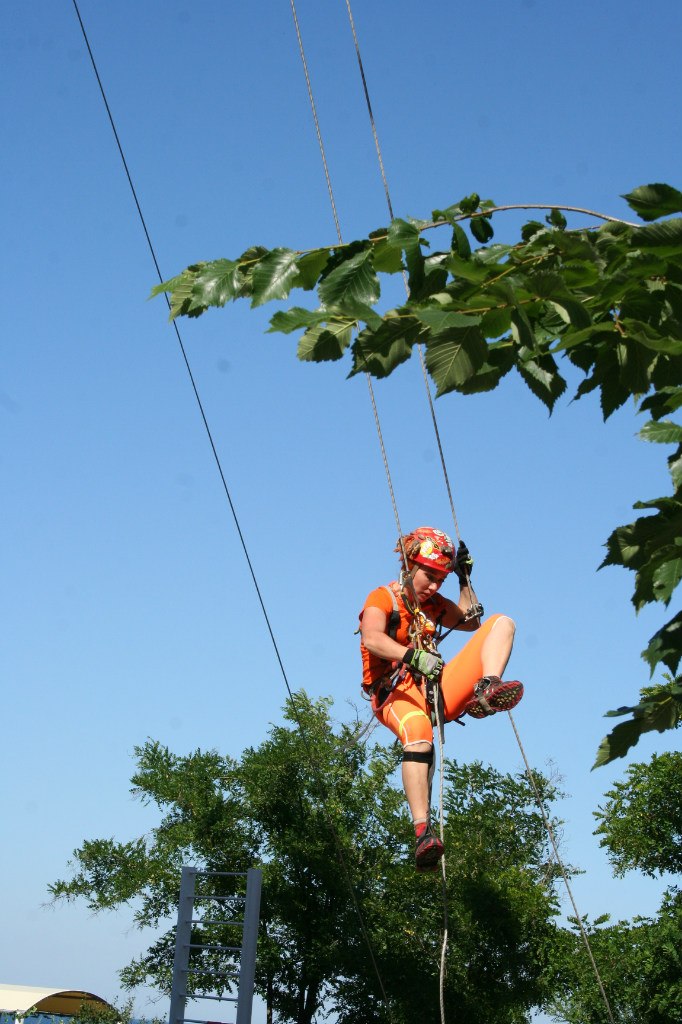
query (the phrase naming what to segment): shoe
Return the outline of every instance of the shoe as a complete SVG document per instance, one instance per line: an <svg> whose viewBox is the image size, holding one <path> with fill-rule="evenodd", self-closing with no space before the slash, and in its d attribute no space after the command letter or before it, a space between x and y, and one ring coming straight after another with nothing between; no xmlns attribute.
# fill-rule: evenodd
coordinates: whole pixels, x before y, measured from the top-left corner
<svg viewBox="0 0 682 1024"><path fill-rule="evenodd" d="M463 712L475 718L480 719L501 711L509 711L517 705L523 697L524 689L523 684L518 681L502 682L498 676L485 676L474 686L474 697L465 705Z"/></svg>
<svg viewBox="0 0 682 1024"><path fill-rule="evenodd" d="M440 839L433 835L428 827L416 841L415 856L415 865L417 871L436 871L440 860L444 852L444 847Z"/></svg>

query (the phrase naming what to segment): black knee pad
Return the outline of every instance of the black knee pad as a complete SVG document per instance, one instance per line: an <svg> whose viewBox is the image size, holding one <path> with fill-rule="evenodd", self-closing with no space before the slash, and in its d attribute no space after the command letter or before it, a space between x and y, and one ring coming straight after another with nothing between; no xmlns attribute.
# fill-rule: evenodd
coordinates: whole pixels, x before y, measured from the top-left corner
<svg viewBox="0 0 682 1024"><path fill-rule="evenodd" d="M433 764L434 754L433 746L428 752L403 750L402 762L413 762L424 763L430 766Z"/></svg>

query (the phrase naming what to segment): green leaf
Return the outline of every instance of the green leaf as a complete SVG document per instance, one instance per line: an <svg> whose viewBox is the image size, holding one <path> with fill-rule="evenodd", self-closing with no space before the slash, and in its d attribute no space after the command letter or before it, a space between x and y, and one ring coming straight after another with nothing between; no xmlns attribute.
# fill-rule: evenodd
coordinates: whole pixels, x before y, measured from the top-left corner
<svg viewBox="0 0 682 1024"><path fill-rule="evenodd" d="M464 259L468 259L471 255L471 248L466 233L460 225L456 223L453 226L451 246L452 251L456 253Z"/></svg>
<svg viewBox="0 0 682 1024"><path fill-rule="evenodd" d="M327 314L341 313L342 318L346 319L351 318L365 323L373 330L379 329L383 322L383 317L379 314L370 306L364 303L348 300L343 304L343 308L336 309L333 307L327 308Z"/></svg>
<svg viewBox="0 0 682 1024"><path fill-rule="evenodd" d="M654 634L647 647L642 653L642 657L649 665L652 676L657 665L662 662L671 672L675 673L682 657L682 611Z"/></svg>
<svg viewBox="0 0 682 1024"><path fill-rule="evenodd" d="M630 713L634 716L630 721L618 724L601 742L593 768L599 767L625 755L631 747L635 745L643 734L653 730L660 732L676 727L682 717L682 687L675 686L661 687L660 691L649 696L638 705L631 707L623 707L608 713L607 717L620 716Z"/></svg>
<svg viewBox="0 0 682 1024"><path fill-rule="evenodd" d="M660 601L667 605L669 602L673 592L682 578L682 553L677 557L665 561L654 570L652 578L653 584L653 590L656 600Z"/></svg>
<svg viewBox="0 0 682 1024"><path fill-rule="evenodd" d="M325 306L334 306L343 309L345 302L373 305L378 299L380 294L379 281L372 264L372 254L370 249L364 249L338 265L330 274L321 281L318 287L318 295Z"/></svg>
<svg viewBox="0 0 682 1024"><path fill-rule="evenodd" d="M395 218L389 226L388 233L387 245L405 251L408 257L420 250L420 233L416 225L401 218Z"/></svg>
<svg viewBox="0 0 682 1024"><path fill-rule="evenodd" d="M192 294L195 301L203 305L221 307L228 301L237 297L240 293L244 280L241 274L239 262L225 259L221 259L205 264L196 275Z"/></svg>
<svg viewBox="0 0 682 1024"><path fill-rule="evenodd" d="M207 264L201 264L189 267L180 275L165 283L168 288L172 288L171 292L169 318L172 322L179 315L198 316L207 309L207 304L202 304L193 297L193 292L196 280L196 272ZM158 295L162 286L158 286L154 293Z"/></svg>
<svg viewBox="0 0 682 1024"><path fill-rule="evenodd" d="M509 372L515 363L516 355L514 346L507 341L488 343L488 353L485 361L472 377L457 388L460 393L465 395L484 392L492 390L498 385L501 378Z"/></svg>
<svg viewBox="0 0 682 1024"><path fill-rule="evenodd" d="M455 279L459 279L474 284L481 284L486 281L489 275L488 269L484 266L472 259L465 259L458 255L451 253L445 263L448 269Z"/></svg>
<svg viewBox="0 0 682 1024"><path fill-rule="evenodd" d="M512 336L518 345L522 346L528 351L534 350L535 344L535 338L531 324L526 313L523 308L517 307L511 311L511 326Z"/></svg>
<svg viewBox="0 0 682 1024"><path fill-rule="evenodd" d="M329 317L329 312L325 310L312 311L301 307L293 307L288 310L275 313L271 319L268 333L278 332L289 334L303 327L308 328L326 322Z"/></svg>
<svg viewBox="0 0 682 1024"><path fill-rule="evenodd" d="M627 201L629 206L645 221L652 221L671 214L682 212L682 192L666 184L656 183L638 187L631 192L622 196Z"/></svg>
<svg viewBox="0 0 682 1024"><path fill-rule="evenodd" d="M318 281L330 257L330 253L328 249L317 249L308 252L298 257L297 262L298 275L294 283L295 287L300 287L306 290L311 290L316 287Z"/></svg>
<svg viewBox="0 0 682 1024"><path fill-rule="evenodd" d="M682 388L675 386L668 386L664 387L660 387L657 393L649 396L643 400L640 407L641 411L645 411L649 412L656 418L676 411L682 407Z"/></svg>
<svg viewBox="0 0 682 1024"><path fill-rule="evenodd" d="M651 369L654 364L656 357L650 348L641 344L634 337L626 337L618 344L617 349L619 360L619 380L631 395L644 394L649 390Z"/></svg>
<svg viewBox="0 0 682 1024"><path fill-rule="evenodd" d="M375 331L367 329L359 333L353 345L353 367L349 376L362 372L366 372L377 378L386 377L399 365L410 357L413 344L418 340L422 328L418 321L412 317L402 316L395 316L384 320L380 328Z"/></svg>
<svg viewBox="0 0 682 1024"><path fill-rule="evenodd" d="M480 197L478 193L473 193L468 196L461 199L457 205L463 214L472 214L477 210L480 204Z"/></svg>
<svg viewBox="0 0 682 1024"><path fill-rule="evenodd" d="M380 273L385 273L392 274L401 272L404 268L402 256L402 248L389 242L386 237L373 245L373 262L375 270Z"/></svg>
<svg viewBox="0 0 682 1024"><path fill-rule="evenodd" d="M668 459L668 467L676 491L682 488L682 445L680 445L672 455Z"/></svg>
<svg viewBox="0 0 682 1024"><path fill-rule="evenodd" d="M535 220L530 220L521 227L521 236L524 242L529 242L541 233L543 233L547 230L545 226L542 222Z"/></svg>
<svg viewBox="0 0 682 1024"><path fill-rule="evenodd" d="M345 320L337 321L330 321L325 325L320 325L309 328L300 339L297 355L300 360L318 362L339 360L351 341L352 325Z"/></svg>
<svg viewBox="0 0 682 1024"><path fill-rule="evenodd" d="M503 265L503 261L508 255L514 251L515 246L495 243L491 245L477 250L472 255L472 259L478 263L489 266L489 275L499 273L500 270L505 269Z"/></svg>
<svg viewBox="0 0 682 1024"><path fill-rule="evenodd" d="M494 230L489 217L478 216L470 219L469 226L472 234L476 240L484 244L491 240L494 234Z"/></svg>
<svg viewBox="0 0 682 1024"><path fill-rule="evenodd" d="M452 311L426 306L413 309L414 316L422 323L429 327L435 335L449 328L465 328L479 324L482 318L478 315L471 315L456 311Z"/></svg>
<svg viewBox="0 0 682 1024"><path fill-rule="evenodd" d="M551 413L556 401L566 389L566 382L558 371L554 359L549 355L539 355L522 348L519 352L519 358L517 364L517 369L524 381L530 389L547 407Z"/></svg>
<svg viewBox="0 0 682 1024"><path fill-rule="evenodd" d="M252 296L251 307L257 307L276 299L283 299L287 297L299 273L297 254L290 249L278 248L273 250L260 260L253 269L251 277L252 285Z"/></svg>
<svg viewBox="0 0 682 1024"><path fill-rule="evenodd" d="M682 426L668 420L662 420L658 421L648 421L638 433L639 438L652 442L663 443L673 443L677 444L682 443Z"/></svg>
<svg viewBox="0 0 682 1024"><path fill-rule="evenodd" d="M150 299L164 293L173 294L177 288L183 284L189 276L193 279L193 275L188 275L188 269L179 274L159 284L152 288L148 297Z"/></svg>
<svg viewBox="0 0 682 1024"><path fill-rule="evenodd" d="M632 245L645 251L654 251L660 256L682 256L682 218L676 218L640 227L632 231Z"/></svg>
<svg viewBox="0 0 682 1024"><path fill-rule="evenodd" d="M500 338L510 330L511 324L511 317L512 309L508 308L494 308L487 311L481 319L481 330L484 336L489 339L493 339Z"/></svg>
<svg viewBox="0 0 682 1024"><path fill-rule="evenodd" d="M546 217L546 222L552 226L560 230L565 230L567 226L567 221L561 210L554 208Z"/></svg>
<svg viewBox="0 0 682 1024"><path fill-rule="evenodd" d="M438 396L458 388L473 376L484 364L487 352L486 342L477 325L466 328L452 328L442 332L426 341L426 363L428 371L436 384Z"/></svg>

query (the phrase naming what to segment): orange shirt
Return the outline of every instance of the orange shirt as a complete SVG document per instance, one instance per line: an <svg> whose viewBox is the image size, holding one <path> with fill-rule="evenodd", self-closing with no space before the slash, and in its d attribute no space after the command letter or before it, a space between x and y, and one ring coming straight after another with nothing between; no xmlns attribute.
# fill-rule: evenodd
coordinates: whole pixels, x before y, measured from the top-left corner
<svg viewBox="0 0 682 1024"><path fill-rule="evenodd" d="M390 673L392 666L391 662L372 653L361 643L363 674L362 683L364 687L368 687L377 680ZM395 595L400 621L394 637L398 643L407 646L409 639L408 631L413 619L403 600L398 583L394 581L389 586ZM391 596L386 587L379 587L371 592L367 598L359 617L361 622L365 608L376 607L386 614L387 628L394 606ZM447 603L445 598L436 593L421 605L421 610L435 625L444 615Z"/></svg>

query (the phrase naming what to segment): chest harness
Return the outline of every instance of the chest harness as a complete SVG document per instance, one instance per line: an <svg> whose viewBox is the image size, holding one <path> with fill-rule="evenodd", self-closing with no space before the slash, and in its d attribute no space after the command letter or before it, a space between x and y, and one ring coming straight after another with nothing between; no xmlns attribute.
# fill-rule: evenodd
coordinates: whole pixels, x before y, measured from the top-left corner
<svg viewBox="0 0 682 1024"><path fill-rule="evenodd" d="M398 585L403 603L411 617L408 627L408 645L438 655L438 644L442 635L441 615L435 622L428 618L418 605L410 600L407 591L412 578L406 573L402 571ZM393 662L392 670L375 681L369 689L369 694L374 699L375 711L381 708L389 696L411 670L405 664ZM388 617L386 633L391 639L396 640L401 620L396 594L395 585L383 587L391 597L392 609ZM435 725L436 718L435 709L435 702L440 700L441 708L440 720L442 723L442 697L438 680L427 680L423 682L425 696L431 710L431 717Z"/></svg>

